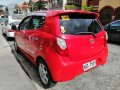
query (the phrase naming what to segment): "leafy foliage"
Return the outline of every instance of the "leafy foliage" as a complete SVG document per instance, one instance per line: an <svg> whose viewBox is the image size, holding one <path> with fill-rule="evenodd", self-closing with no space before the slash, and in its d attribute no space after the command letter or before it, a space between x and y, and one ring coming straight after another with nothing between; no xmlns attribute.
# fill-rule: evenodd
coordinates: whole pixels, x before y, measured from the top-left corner
<svg viewBox="0 0 120 90"><path fill-rule="evenodd" d="M83 6L83 9L86 11L90 11L95 7L92 5L90 6Z"/></svg>
<svg viewBox="0 0 120 90"><path fill-rule="evenodd" d="M65 5L65 9L68 10L73 10L80 9L80 7L75 5Z"/></svg>
<svg viewBox="0 0 120 90"><path fill-rule="evenodd" d="M33 4L33 11L34 11L41 10L39 9L43 6L42 5L41 1L39 1Z"/></svg>

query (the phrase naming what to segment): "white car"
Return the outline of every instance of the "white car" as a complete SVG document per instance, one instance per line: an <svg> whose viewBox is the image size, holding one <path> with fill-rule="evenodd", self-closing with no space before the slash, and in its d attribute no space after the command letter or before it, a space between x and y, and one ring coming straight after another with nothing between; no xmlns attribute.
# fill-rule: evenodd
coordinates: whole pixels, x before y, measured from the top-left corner
<svg viewBox="0 0 120 90"><path fill-rule="evenodd" d="M20 22L21 21L14 21L9 24L7 24L3 25L2 32L3 35L5 35L7 40L10 38L14 38L14 35L15 31L14 26L18 27L18 26Z"/></svg>

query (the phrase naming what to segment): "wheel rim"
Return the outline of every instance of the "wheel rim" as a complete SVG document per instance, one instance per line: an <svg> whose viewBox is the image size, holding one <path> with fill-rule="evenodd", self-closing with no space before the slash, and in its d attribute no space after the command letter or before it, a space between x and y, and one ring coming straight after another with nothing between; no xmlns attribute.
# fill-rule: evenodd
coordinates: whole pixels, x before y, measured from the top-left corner
<svg viewBox="0 0 120 90"><path fill-rule="evenodd" d="M40 64L39 67L39 71L40 77L41 79L44 84L48 84L48 79L47 75L48 73L44 64Z"/></svg>

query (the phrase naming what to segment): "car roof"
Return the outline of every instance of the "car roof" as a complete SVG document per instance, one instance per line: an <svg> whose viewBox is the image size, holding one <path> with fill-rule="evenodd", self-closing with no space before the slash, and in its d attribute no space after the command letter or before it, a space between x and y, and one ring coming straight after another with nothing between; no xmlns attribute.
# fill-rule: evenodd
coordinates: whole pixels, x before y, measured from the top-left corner
<svg viewBox="0 0 120 90"><path fill-rule="evenodd" d="M112 22L110 23L114 23L120 21L120 20L117 20Z"/></svg>
<svg viewBox="0 0 120 90"><path fill-rule="evenodd" d="M29 14L26 16L36 15L34 16L38 15L39 17L39 15L46 16L56 16L61 14L70 13L75 13L88 14L93 14L97 16L98 18L99 16L99 14L97 13L91 12L80 10L46 10L44 11L36 11Z"/></svg>

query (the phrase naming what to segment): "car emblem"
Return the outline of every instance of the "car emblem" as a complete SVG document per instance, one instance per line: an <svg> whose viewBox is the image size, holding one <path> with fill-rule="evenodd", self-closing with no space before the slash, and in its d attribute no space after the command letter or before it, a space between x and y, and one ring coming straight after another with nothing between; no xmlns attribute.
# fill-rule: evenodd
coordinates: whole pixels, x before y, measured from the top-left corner
<svg viewBox="0 0 120 90"><path fill-rule="evenodd" d="M94 44L94 39L90 39L90 43L93 44Z"/></svg>

